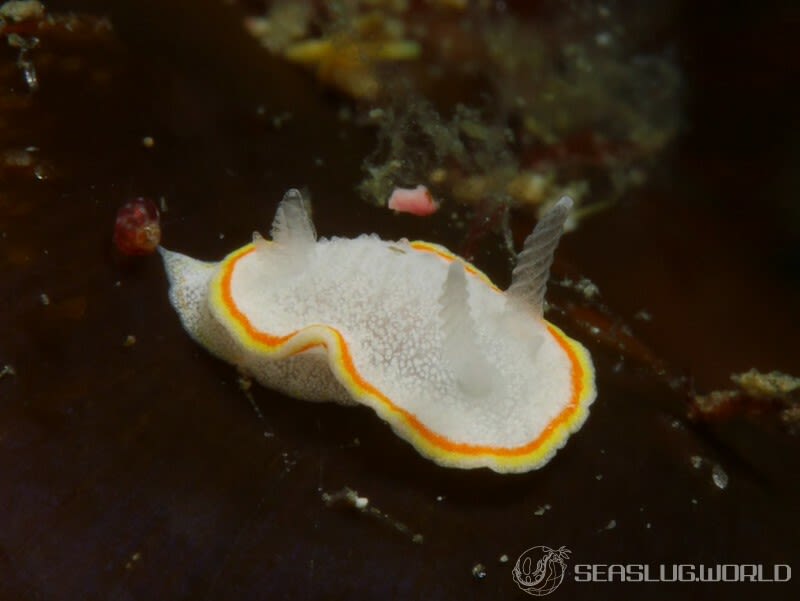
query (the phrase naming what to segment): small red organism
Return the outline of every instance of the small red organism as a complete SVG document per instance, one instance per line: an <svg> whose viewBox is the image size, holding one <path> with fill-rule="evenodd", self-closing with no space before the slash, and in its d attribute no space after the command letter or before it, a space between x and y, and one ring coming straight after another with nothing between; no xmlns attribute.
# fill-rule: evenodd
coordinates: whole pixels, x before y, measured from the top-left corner
<svg viewBox="0 0 800 601"><path fill-rule="evenodd" d="M117 213L113 238L115 246L123 255L134 256L146 255L154 252L159 244L161 236L160 217L158 208L152 200L142 197L138 197L122 205Z"/></svg>
<svg viewBox="0 0 800 601"><path fill-rule="evenodd" d="M433 214L438 210L439 206L425 185L419 185L415 188L411 189L395 187L387 203L388 208L400 213L408 213L419 216L427 216Z"/></svg>

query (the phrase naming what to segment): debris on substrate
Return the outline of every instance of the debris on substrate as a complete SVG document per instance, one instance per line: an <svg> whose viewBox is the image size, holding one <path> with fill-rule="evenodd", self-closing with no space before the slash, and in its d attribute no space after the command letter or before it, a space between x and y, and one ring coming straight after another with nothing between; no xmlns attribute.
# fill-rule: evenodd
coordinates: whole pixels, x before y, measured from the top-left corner
<svg viewBox="0 0 800 601"><path fill-rule="evenodd" d="M693 468L698 470L705 466L710 466L711 481L715 486L721 490L723 490L727 488L729 481L729 477L726 471L720 464L708 461L708 460L698 455L692 455L690 458L690 462Z"/></svg>
<svg viewBox="0 0 800 601"><path fill-rule="evenodd" d="M0 122L0 137L4 141L0 153L0 180L11 178L28 178L40 181L49 180L70 167L62 163L56 171L51 157L38 147L30 145L30 140L45 139L54 124L49 118L42 118L33 123L20 116L35 109L34 104L42 86L53 80L62 78L67 75L74 80L74 89L101 88L111 82L111 58L119 45L108 19L87 14L67 13L48 13L41 2L19 1L0 4L0 57L6 61L0 71L0 104L3 108L3 118ZM89 62L84 59L92 49L97 59ZM77 69L78 64L87 68Z"/></svg>
<svg viewBox="0 0 800 601"><path fill-rule="evenodd" d="M694 395L689 410L689 418L700 421L716 421L740 415L777 414L791 432L800 432L800 378L777 371L765 373L752 369L746 372L731 375L731 379L738 388L726 390L713 391L705 395Z"/></svg>
<svg viewBox="0 0 800 601"><path fill-rule="evenodd" d="M472 568L471 573L473 577L477 580L481 580L485 579L487 575L487 571L485 565L481 563L476 563Z"/></svg>
<svg viewBox="0 0 800 601"><path fill-rule="evenodd" d="M44 5L36 0L10 0L0 5L0 19L8 19L16 23L30 19L41 19L44 15L45 10Z"/></svg>
<svg viewBox="0 0 800 601"><path fill-rule="evenodd" d="M333 493L322 492L322 501L329 507L335 507L340 506L352 508L362 513L368 514L378 521L388 526L406 536L410 538L413 543L420 544L424 542L423 534L415 533L406 525L383 512L370 503L369 498L359 496L358 492L348 487L345 487Z"/></svg>
<svg viewBox="0 0 800 601"><path fill-rule="evenodd" d="M397 0L334 2L272 0L263 14L246 17L244 27L269 53L310 69L322 84L336 90L355 103L342 114L378 131L378 146L362 163L366 174L359 188L364 200L381 205L394 188L423 184L440 200L482 207L478 220L499 205L527 205L540 212L564 193L580 203L591 196L594 207L607 207L633 187L646 182L649 163L675 135L680 119L677 100L681 74L666 53L639 52L649 26L658 27L657 17L621 8L612 0L599 11L594 3L585 1L544 10L535 18L515 13L515 7L489 2L412 2ZM571 227L595 209L578 207Z"/></svg>
<svg viewBox="0 0 800 601"><path fill-rule="evenodd" d="M8 376L15 376L16 372L15 368L10 364L4 364L0 370L0 380Z"/></svg>

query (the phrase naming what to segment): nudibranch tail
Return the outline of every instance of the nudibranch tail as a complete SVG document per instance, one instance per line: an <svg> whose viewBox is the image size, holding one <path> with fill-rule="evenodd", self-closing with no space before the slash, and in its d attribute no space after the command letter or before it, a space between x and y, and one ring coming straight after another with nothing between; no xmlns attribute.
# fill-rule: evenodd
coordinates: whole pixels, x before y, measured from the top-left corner
<svg viewBox="0 0 800 601"><path fill-rule="evenodd" d="M563 228L573 203L571 198L564 196L545 214L525 241L523 249L517 257L517 263L512 273L512 282L507 292L509 299L522 306L529 308L539 317L543 316L544 300L549 273L558 243L563 232Z"/></svg>
<svg viewBox="0 0 800 601"><path fill-rule="evenodd" d="M449 266L439 302L441 308L440 315L444 335L443 346L443 358L450 368L461 391L473 397L484 397L492 390L492 368L483 353L478 342L475 324L470 311L466 274L463 264L460 260L454 260Z"/></svg>

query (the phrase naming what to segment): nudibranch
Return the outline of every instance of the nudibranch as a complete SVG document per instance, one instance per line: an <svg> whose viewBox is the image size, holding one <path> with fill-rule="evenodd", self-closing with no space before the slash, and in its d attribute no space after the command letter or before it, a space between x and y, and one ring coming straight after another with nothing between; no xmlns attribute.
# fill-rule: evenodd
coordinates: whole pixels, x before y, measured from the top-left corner
<svg viewBox="0 0 800 601"><path fill-rule="evenodd" d="M596 395L593 366L586 348L543 319L544 292L553 256L572 202L564 196L539 222L518 257L510 287L504 293L478 269L441 246L429 242L385 241L372 234L352 239L318 238L300 192L290 189L278 207L269 242L255 232L253 241L217 263L202 262L161 248L170 286L169 297L189 335L213 354L233 364L264 385L303 400L328 400L369 406L422 455L443 466L462 468L486 467L501 473L529 471L543 466L582 424Z"/></svg>

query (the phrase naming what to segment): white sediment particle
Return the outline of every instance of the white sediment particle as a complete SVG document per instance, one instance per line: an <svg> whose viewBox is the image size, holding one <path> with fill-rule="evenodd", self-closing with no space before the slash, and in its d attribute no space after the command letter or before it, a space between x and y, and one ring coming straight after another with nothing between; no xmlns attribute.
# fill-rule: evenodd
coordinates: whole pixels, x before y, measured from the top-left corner
<svg viewBox="0 0 800 601"><path fill-rule="evenodd" d="M506 554L502 554L501 556L500 554L499 561L502 565L503 564L507 563L509 560L509 556Z"/></svg>
<svg viewBox="0 0 800 601"><path fill-rule="evenodd" d="M322 492L322 499L326 506L331 507L342 505L354 508L360 512L380 521L401 533L407 536L416 544L422 544L424 541L424 535L417 533L413 533L408 526L386 514L376 507L370 504L369 498L359 496L358 492L348 487L344 487L338 491L331 493Z"/></svg>
<svg viewBox="0 0 800 601"><path fill-rule="evenodd" d="M713 482L719 489L723 490L727 487L729 482L729 478L727 474L724 470L719 464L715 464L712 469L711 473Z"/></svg>
<svg viewBox="0 0 800 601"><path fill-rule="evenodd" d="M10 364L5 364L0 371L0 379L1 379L7 376L12 376L16 375L16 371L14 367Z"/></svg>
<svg viewBox="0 0 800 601"><path fill-rule="evenodd" d="M50 300L49 296L45 293L41 293L40 296L40 301L42 305L47 306L50 304Z"/></svg>
<svg viewBox="0 0 800 601"><path fill-rule="evenodd" d="M534 515L539 516L540 516L544 515L547 511L551 509L551 505L549 504L545 504L540 506L534 511Z"/></svg>
<svg viewBox="0 0 800 601"><path fill-rule="evenodd" d="M693 468L698 469L703 466L703 458L697 455L694 455L690 457L690 461Z"/></svg>
<svg viewBox="0 0 800 601"><path fill-rule="evenodd" d="M605 47L610 46L613 40L613 35L609 32L599 32L595 37L595 41L598 46Z"/></svg>
<svg viewBox="0 0 800 601"><path fill-rule="evenodd" d="M611 519L605 527L605 530L611 530L617 527L617 523L615 519Z"/></svg>
<svg viewBox="0 0 800 601"><path fill-rule="evenodd" d="M135 567L136 563L140 561L142 557L142 553L139 551L135 551L130 557L129 561L126 563L125 568L127 570L131 570Z"/></svg>
<svg viewBox="0 0 800 601"><path fill-rule="evenodd" d="M471 571L474 578L480 580L484 579L487 575L487 571L485 566L481 563L478 563L473 566Z"/></svg>
<svg viewBox="0 0 800 601"><path fill-rule="evenodd" d="M581 293L587 299L593 298L599 294L599 289L597 285L587 278L583 277L575 285L575 289Z"/></svg>

